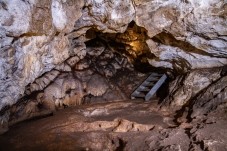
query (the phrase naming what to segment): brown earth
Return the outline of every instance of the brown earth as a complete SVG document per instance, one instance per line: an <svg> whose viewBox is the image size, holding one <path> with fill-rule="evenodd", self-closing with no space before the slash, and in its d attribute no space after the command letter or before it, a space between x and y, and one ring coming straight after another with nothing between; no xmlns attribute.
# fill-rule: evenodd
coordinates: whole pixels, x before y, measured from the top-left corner
<svg viewBox="0 0 227 151"><path fill-rule="evenodd" d="M40 119L35 119L17 124L11 127L9 131L3 135L0 136L0 151L21 150L25 151L28 150L36 151L44 150L57 151L68 150L81 151L85 150L94 151L113 151L128 150L132 151L163 150L167 151L174 150L192 150L213 150L222 151L227 150L227 122L227 113L222 113L210 114L209 117L197 117L189 122L186 113L183 113L181 117L178 117L173 113L163 110L165 109L160 110L158 103L158 99L153 99L149 102L145 102L142 100L130 100L87 105L82 105L74 107L70 107L54 112L52 116Z"/></svg>

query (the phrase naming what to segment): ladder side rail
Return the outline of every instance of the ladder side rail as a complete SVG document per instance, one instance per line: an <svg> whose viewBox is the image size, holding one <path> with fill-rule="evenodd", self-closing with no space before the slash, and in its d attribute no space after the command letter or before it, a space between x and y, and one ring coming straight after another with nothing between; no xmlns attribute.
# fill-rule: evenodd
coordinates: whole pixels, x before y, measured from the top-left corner
<svg viewBox="0 0 227 151"><path fill-rule="evenodd" d="M154 86L147 94L145 97L145 101L147 101L151 98L154 93L156 93L156 92L165 81L167 78L166 74L164 74Z"/></svg>

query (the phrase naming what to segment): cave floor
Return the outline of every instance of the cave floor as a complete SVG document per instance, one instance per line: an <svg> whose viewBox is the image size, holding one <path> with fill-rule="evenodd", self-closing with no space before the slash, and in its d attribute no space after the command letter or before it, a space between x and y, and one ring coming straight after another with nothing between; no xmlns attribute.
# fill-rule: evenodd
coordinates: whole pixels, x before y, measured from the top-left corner
<svg viewBox="0 0 227 151"><path fill-rule="evenodd" d="M70 107L54 112L53 116L40 119L35 119L23 122L10 127L9 131L3 135L0 136L0 151L21 150L25 151L27 150L38 151L42 150L59 151L67 150L82 151L95 150L99 151L106 150L128 150L132 151L151 150L187 150L191 149L198 150L205 150L209 147L215 150L222 150L227 149L226 143L227 137L227 119L226 114L218 115L220 119L219 122L212 122L212 118L216 118L214 116L208 119L209 123L204 122L204 117L199 118L195 121L190 123L185 122L180 124L175 123L176 114L163 110L159 110L158 99L153 99L147 103L142 100L130 100L87 105L82 105L74 107ZM208 146L202 140L206 138ZM206 133L211 130L212 133Z"/></svg>

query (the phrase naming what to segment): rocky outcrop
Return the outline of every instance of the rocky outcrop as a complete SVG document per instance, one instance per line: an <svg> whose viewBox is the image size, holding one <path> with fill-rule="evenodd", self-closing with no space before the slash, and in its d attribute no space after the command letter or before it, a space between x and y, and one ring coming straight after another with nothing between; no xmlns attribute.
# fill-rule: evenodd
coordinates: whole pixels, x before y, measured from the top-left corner
<svg viewBox="0 0 227 151"><path fill-rule="evenodd" d="M133 4L131 0L124 0L126 1L117 0L113 1L113 0L108 1L104 0L87 0L85 4L82 11L82 17L76 22L75 27L76 30L84 27L91 26L89 27L96 26L97 30L101 31L105 33L118 33L118 32L122 33L126 30L127 26L127 24L131 22L133 20L135 13L135 9Z"/></svg>
<svg viewBox="0 0 227 151"><path fill-rule="evenodd" d="M175 1L112 1L71 1L67 0L63 1L38 1L21 1L1 1L1 32L1 51L5 52L1 54L1 104L0 108L13 104L20 98L24 91L24 87L46 72L50 70L65 60L71 55L75 55L82 59L86 54L84 42L92 38L92 33L90 37L82 36L90 28L95 27L95 29L104 33L123 33L126 29L129 23L134 20L136 24L145 28L145 39L153 57L148 57L150 64L154 66L175 69L180 72L185 72L191 69L213 67L221 66L227 63L225 49L226 51L226 21L225 17L226 9L226 5L224 1L207 2L206 1L196 2L195 0L178 2L177 6ZM131 31L117 40L123 43L128 40L132 42L130 47L126 50L135 57L141 54L141 50L148 47L144 43L144 39L138 38L136 41L129 38L134 36ZM172 44L174 39L192 45L196 50L189 50L184 47L180 47ZM158 39L165 39L160 44L152 38L164 31L172 35L173 39L168 39L168 36L162 36ZM11 93L3 92L10 88ZM20 4L21 8L16 6Z"/></svg>
<svg viewBox="0 0 227 151"><path fill-rule="evenodd" d="M1 34L1 63L0 67L1 71L1 91L0 95L1 101L0 106L0 110L6 106L14 104L23 95L25 86L32 82L44 73L50 70L68 58L69 58L69 47L70 47L68 38L63 34L72 31L75 22L81 15L80 7L83 7L83 1L44 1L20 1L14 0L12 1L1 1L0 8L1 6L0 12Z"/></svg>
<svg viewBox="0 0 227 151"><path fill-rule="evenodd" d="M144 27L147 31L149 37L155 37L157 34L161 40L157 42L153 39L148 39L147 43L152 52L155 56L155 58L149 60L150 64L157 67L163 67L186 71L192 69L214 67L221 66L226 63L226 39L223 37L226 37L226 18L221 17L226 13L226 3L223 1L211 1L213 2L202 1L198 2L193 0L188 1L183 1L176 3L176 1L149 1L144 3L139 1L136 8L136 21L137 25ZM173 35L171 39L164 34L160 35L159 34L163 32ZM194 51L187 46L189 44L194 47ZM176 45L173 45L174 42L180 44ZM182 48L180 42L184 45Z"/></svg>
<svg viewBox="0 0 227 151"><path fill-rule="evenodd" d="M205 136L207 132L216 126L221 131L225 131L221 128L220 123L225 123L227 102L226 95L226 65L225 67L219 68L196 70L190 72L184 75L179 76L172 82L170 84L168 97L161 103L161 110L166 111L170 110L176 113L175 117L178 124L182 128L190 129L189 135L195 138L195 141L200 142L200 146L202 149L209 148L213 148L213 150L219 150L219 145L223 146L222 142L221 144L212 142L217 139L218 134L214 133L210 134L212 139L202 140L201 137ZM192 147L196 150L196 146ZM223 136L222 139L226 139Z"/></svg>
<svg viewBox="0 0 227 151"><path fill-rule="evenodd" d="M218 81L221 77L222 68L215 68L211 69L194 70L184 75L178 76L175 80L170 83L169 90L169 96L165 99L164 104L176 109L180 109L184 106L186 106L190 105L198 94L202 92L203 90L209 88L207 87L214 83L216 84L214 85L219 84L215 82ZM210 94L215 97L215 94ZM224 82L223 85L225 85Z"/></svg>
<svg viewBox="0 0 227 151"><path fill-rule="evenodd" d="M213 83L200 94L195 98L193 106L193 111L191 116L192 118L197 116L200 115L205 115L213 111L218 110L223 110L226 108L227 104L227 88L226 84L227 76L223 76L225 77L220 78L217 82Z"/></svg>

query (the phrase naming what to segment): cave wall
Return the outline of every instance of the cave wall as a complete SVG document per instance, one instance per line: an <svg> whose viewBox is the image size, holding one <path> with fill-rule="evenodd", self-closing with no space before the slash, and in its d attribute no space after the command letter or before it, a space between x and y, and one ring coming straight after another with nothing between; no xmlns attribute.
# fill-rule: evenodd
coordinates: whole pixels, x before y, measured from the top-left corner
<svg viewBox="0 0 227 151"><path fill-rule="evenodd" d="M127 57L123 56L117 51L113 51L103 39L97 38L86 42L86 56L81 59L77 56L72 56L65 61L36 79L25 87L25 91L22 98L21 98L14 104L10 107L4 108L0 113L1 124L0 129L0 133L8 132L8 127L20 122L31 119L53 115L54 112L68 107L80 105L88 105L96 103L103 103L117 101L123 101L129 98L131 93L142 81L148 77L151 72L149 63L142 68L146 68L146 73L142 73L142 71L137 71L129 61Z"/></svg>
<svg viewBox="0 0 227 151"><path fill-rule="evenodd" d="M221 67L227 64L226 54L227 42L227 24L226 19L227 5L225 0L215 0L211 1L203 0L199 1L193 0L134 0L63 0L45 0L41 1L35 0L1 0L0 3L0 70L0 111L13 105L27 93L29 93L26 88L29 84L34 83L35 79L41 76L55 68L61 68L64 61L71 57L77 62L85 58L87 53L85 42L95 38L94 32L86 33L89 29L103 33L124 33L127 29L129 23L133 21L140 27L144 29L143 38L136 36L137 40L133 39L136 34L128 32L128 36L123 35L124 43L126 46L133 42L135 47L128 47L127 52L133 56L128 58L134 60L139 56L141 52L138 46L142 45L146 50L145 60L149 62L152 66L165 68L177 73L185 73L193 69ZM113 39L115 40L122 38L118 36ZM2 117L2 123L5 121Z"/></svg>

